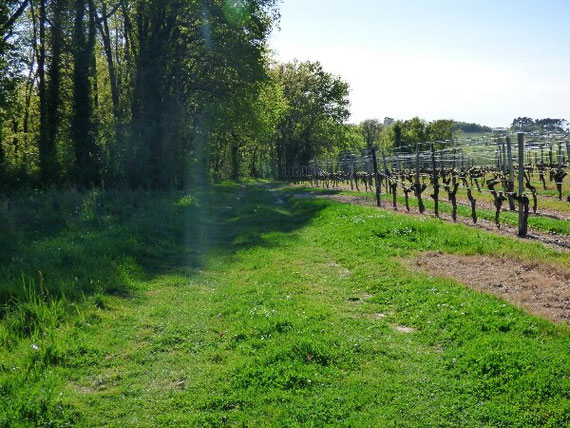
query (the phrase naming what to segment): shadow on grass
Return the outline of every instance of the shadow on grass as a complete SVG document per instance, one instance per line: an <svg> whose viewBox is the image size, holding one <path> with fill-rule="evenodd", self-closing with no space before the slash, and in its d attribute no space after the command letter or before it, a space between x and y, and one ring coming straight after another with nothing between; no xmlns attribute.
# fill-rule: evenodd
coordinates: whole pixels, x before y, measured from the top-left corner
<svg viewBox="0 0 570 428"><path fill-rule="evenodd" d="M10 315L25 303L39 298L50 301L64 298L68 301L79 301L92 294L108 294L128 296L143 282L171 273L191 275L206 262L208 253L214 251L233 252L251 247L270 245L263 235L272 232L287 233L302 227L325 205L290 204L288 197L271 185L245 185L227 183L207 189L184 192L112 191L32 193L13 195L0 201L0 226L4 232L0 238L0 319Z"/></svg>

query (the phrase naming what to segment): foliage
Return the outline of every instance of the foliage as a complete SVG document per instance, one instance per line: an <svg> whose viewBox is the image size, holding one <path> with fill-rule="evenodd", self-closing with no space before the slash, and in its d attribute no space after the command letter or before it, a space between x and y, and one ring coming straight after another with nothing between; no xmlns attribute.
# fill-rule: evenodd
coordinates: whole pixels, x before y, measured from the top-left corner
<svg viewBox="0 0 570 428"><path fill-rule="evenodd" d="M542 132L546 131L555 132L563 132L567 130L568 126L567 120L563 119L553 119L549 118L545 119L534 119L527 117L518 117L513 120L511 127L513 131L517 131L530 132L535 131Z"/></svg>
<svg viewBox="0 0 570 428"><path fill-rule="evenodd" d="M236 143L230 140L221 141L212 134L234 134L237 121L260 126L261 109L272 109L271 105L257 103L256 99L267 79L266 40L278 17L275 0L248 0L244 2L179 0L158 1L68 0L11 1L0 8L0 29L10 45L0 45L0 112L3 118L0 131L0 153L6 154L5 172L11 171L11 179L2 183L4 187L33 182L36 186L47 187L53 184L83 188L117 186L154 188L183 187L195 179L208 180L209 162L214 163ZM236 113L240 101L256 107ZM16 102L9 105L5 102L9 93ZM259 139L273 138L264 133Z"/></svg>
<svg viewBox="0 0 570 428"><path fill-rule="evenodd" d="M468 133L488 133L492 132L492 127L485 126L475 123L458 122L454 122L452 129L453 133L461 132Z"/></svg>
<svg viewBox="0 0 570 428"><path fill-rule="evenodd" d="M419 117L415 117L405 121L399 120L395 121L391 125L384 127L379 136L382 146L388 149L392 148L398 150L405 152L411 152L415 151L415 146L418 142L421 149L425 149L425 144L429 142L441 142L453 138L453 127L455 122L451 120L436 120L429 123Z"/></svg>
<svg viewBox="0 0 570 428"><path fill-rule="evenodd" d="M360 129L365 142L366 146L369 150L373 148L379 140L383 127L378 120L374 119L369 119L364 121L360 125Z"/></svg>
<svg viewBox="0 0 570 428"><path fill-rule="evenodd" d="M349 117L348 84L338 77L326 72L318 62L294 62L285 64L280 64L273 68L272 75L282 88L287 107L286 113L278 124L278 132L276 154L280 174L296 165L306 165L316 157L334 152L336 147L342 147L346 128L343 124Z"/></svg>

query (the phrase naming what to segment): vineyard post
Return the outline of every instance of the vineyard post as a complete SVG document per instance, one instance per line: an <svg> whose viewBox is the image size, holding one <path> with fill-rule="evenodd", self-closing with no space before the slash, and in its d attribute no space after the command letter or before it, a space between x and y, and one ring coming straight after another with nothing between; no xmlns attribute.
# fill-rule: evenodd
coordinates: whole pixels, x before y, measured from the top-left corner
<svg viewBox="0 0 570 428"><path fill-rule="evenodd" d="M504 161L502 157L502 153L501 144L500 142L497 142L497 146L498 166L499 171L503 171L503 165Z"/></svg>
<svg viewBox="0 0 570 428"><path fill-rule="evenodd" d="M553 145L554 144L550 143L549 156L550 168L552 168L554 164L553 163Z"/></svg>
<svg viewBox="0 0 570 428"><path fill-rule="evenodd" d="M416 159L415 178L415 183L418 189L419 189L420 183L420 170L419 172L420 167L419 148L419 143L416 143Z"/></svg>
<svg viewBox="0 0 570 428"><path fill-rule="evenodd" d="M351 191L354 190L354 182L353 184L354 176L354 158L352 158L350 165L350 183Z"/></svg>
<svg viewBox="0 0 570 428"><path fill-rule="evenodd" d="M522 237L526 237L528 228L527 219L525 215L525 208L522 202L524 187L524 133L517 133L518 143L518 152L519 164L518 179L519 213L519 231L518 235Z"/></svg>
<svg viewBox="0 0 570 428"><path fill-rule="evenodd" d="M507 194L509 202L509 206L511 211L515 211L516 209L514 201L514 194L513 196L515 186L514 177L514 170L513 163L512 148L511 139L508 135L506 138L507 150L508 161L509 173L509 183L507 187L508 194ZM524 165L524 150L523 155L522 162L519 153L519 166L520 164Z"/></svg>
<svg viewBox="0 0 570 428"><path fill-rule="evenodd" d="M381 198L380 179L378 170L378 166L376 153L376 149L372 147L372 156L374 172L376 191L376 198L377 206L381 208Z"/></svg>
<svg viewBox="0 0 570 428"><path fill-rule="evenodd" d="M423 214L425 210L425 207L422 200L422 192L426 189L426 185L421 186L420 179L420 162L419 141L416 144L416 160L415 183L415 194L418 200L418 205L420 214Z"/></svg>
<svg viewBox="0 0 570 428"><path fill-rule="evenodd" d="M318 187L319 187L319 168L317 160L317 158L314 159L315 169L315 186Z"/></svg>
<svg viewBox="0 0 570 428"><path fill-rule="evenodd" d="M502 147L503 165L503 173L504 175L507 171L507 164L506 162L508 161L507 156L507 150L506 146L505 141L502 141L501 143Z"/></svg>
<svg viewBox="0 0 570 428"><path fill-rule="evenodd" d="M432 141L431 146L432 171L433 176L434 198L434 206L435 216L439 219L439 189L438 176L436 168L435 151L434 147L434 143Z"/></svg>
<svg viewBox="0 0 570 428"><path fill-rule="evenodd" d="M390 192L389 181L389 174L388 169L387 162L384 149L382 149L382 154L384 170L385 186L387 190L387 192Z"/></svg>

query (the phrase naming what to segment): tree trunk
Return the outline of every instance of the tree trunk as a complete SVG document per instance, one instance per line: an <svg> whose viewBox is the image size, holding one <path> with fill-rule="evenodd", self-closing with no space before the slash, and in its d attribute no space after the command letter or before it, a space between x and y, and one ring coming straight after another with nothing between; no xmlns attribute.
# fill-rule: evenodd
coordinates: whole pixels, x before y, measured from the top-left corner
<svg viewBox="0 0 570 428"><path fill-rule="evenodd" d="M45 146L44 167L42 173L42 179L45 179L44 184L57 181L57 158L56 145L59 128L59 114L61 86L61 67L63 43L63 36L62 21L64 10L64 0L53 0L51 4L53 8L53 14L51 32L51 63L48 72L49 81L47 87L46 111L47 131Z"/></svg>
<svg viewBox="0 0 570 428"><path fill-rule="evenodd" d="M94 28L93 4L89 0L89 27L86 36L85 14L86 0L75 0L74 51L74 59L73 102L72 133L74 140L75 162L75 183L82 188L95 185L99 181L98 172L98 160L93 121L93 102L91 88L91 79L95 71L93 67L93 52L95 43Z"/></svg>
<svg viewBox="0 0 570 428"><path fill-rule="evenodd" d="M113 110L115 118L119 118L119 94L114 62L107 16L106 6L103 2L102 16L101 20L97 20L98 29L103 42L103 46L108 68L112 102L113 106Z"/></svg>
<svg viewBox="0 0 570 428"><path fill-rule="evenodd" d="M43 184L47 184L51 178L51 160L53 156L49 142L47 98L46 71L45 61L46 57L46 32L45 28L47 19L46 0L39 0L39 40L38 65L38 76L39 80L38 87L40 118L39 140L38 144L40 167L40 177Z"/></svg>
<svg viewBox="0 0 570 428"><path fill-rule="evenodd" d="M231 176L232 180L237 181L240 177L239 146L239 142L235 141L236 136L232 136L233 141L231 148L231 163L232 167Z"/></svg>

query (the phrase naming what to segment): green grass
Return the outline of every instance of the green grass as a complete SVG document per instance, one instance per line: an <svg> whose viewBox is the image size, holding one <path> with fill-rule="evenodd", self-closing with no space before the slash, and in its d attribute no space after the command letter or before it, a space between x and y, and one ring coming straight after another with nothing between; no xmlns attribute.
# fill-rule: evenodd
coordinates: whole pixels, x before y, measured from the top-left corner
<svg viewBox="0 0 570 428"><path fill-rule="evenodd" d="M135 198L115 207L120 240L133 239L118 243L84 219L51 234L29 236L21 231L18 254L40 252L41 235L62 244L91 229L94 238L119 246L99 268L101 287L85 286L82 299L69 284L66 299L43 299L41 290L51 287L49 278L68 278L64 268L56 264L53 276L46 273L39 293L30 285L20 299L59 317L55 325L46 314L44 329L9 339L0 351L0 426L232 426L449 426L558 427L570 424L570 329L526 314L501 300L468 289L455 282L405 270L398 258L436 249L453 253L503 255L570 266L570 256L538 246L427 218L406 217L386 210L340 204L325 200L296 199L266 186L225 186L204 194L143 194L139 211L128 208ZM87 268L110 250L102 244L80 254L79 263ZM0 284L14 294L17 267L6 267ZM105 269L129 293L115 293L112 280L104 280ZM5 327L21 309L14 303L0 325ZM415 328L413 333L398 332L395 325ZM56 255L44 254L46 264Z"/></svg>
<svg viewBox="0 0 570 428"><path fill-rule="evenodd" d="M551 232L563 235L570 235L570 221L544 216L535 216L531 214L528 220L529 228L547 232ZM512 212L508 211L508 201L504 201L499 223L514 226L518 226L518 212ZM479 208L476 209L478 218L487 220L493 222L495 221L495 211ZM435 212L433 199L429 197L430 193L429 189L423 193L423 202L428 214ZM375 194L371 192L340 190L341 194L357 196L365 196L371 199L371 204L375 203ZM467 218L471 218L471 210L470 206L458 204L457 211L458 216ZM441 213L452 214L452 204L440 200L439 207ZM392 196L386 193L382 193L381 198L386 207L392 207ZM323 192L334 191L334 189L297 188L297 191L303 191L320 193ZM409 206L414 209L418 208L417 198L410 192L409 201ZM405 206L405 199L401 191L397 197L397 202L400 210ZM477 199L482 196L474 193L474 197ZM445 192L441 192L440 197L445 198Z"/></svg>

